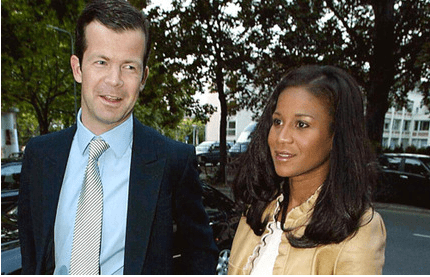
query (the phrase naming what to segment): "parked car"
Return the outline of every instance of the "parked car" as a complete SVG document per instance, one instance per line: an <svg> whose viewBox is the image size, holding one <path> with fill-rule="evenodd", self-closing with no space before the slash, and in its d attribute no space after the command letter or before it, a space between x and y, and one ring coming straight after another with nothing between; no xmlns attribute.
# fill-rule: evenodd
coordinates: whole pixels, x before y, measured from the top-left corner
<svg viewBox="0 0 430 277"><path fill-rule="evenodd" d="M376 201L402 204L415 206L430 209L430 156L426 155L401 153L386 153L379 156L379 163L381 167L382 174L381 181L377 190Z"/></svg>
<svg viewBox="0 0 430 277"><path fill-rule="evenodd" d="M203 166L209 163L215 166L216 165L220 162L220 143L217 141L205 141L196 146L196 152L197 158L199 165L203 165ZM229 150L233 145L233 142L227 142L226 146L227 148L227 154Z"/></svg>
<svg viewBox="0 0 430 277"><path fill-rule="evenodd" d="M246 151L248 147L248 145L251 139L252 132L254 131L257 124L256 122L251 122L241 133L238 138L236 143L230 149L228 155L229 159L229 163L230 162L237 158L238 156Z"/></svg>
<svg viewBox="0 0 430 277"><path fill-rule="evenodd" d="M210 226L212 227L215 241L220 251L217 267L216 271L218 275L225 275L227 272L229 255L233 239L241 214L236 208L234 202L222 193L209 185L203 183L203 193L202 200L209 218ZM1 225L2 229L1 242L1 274L19 274L21 270L21 261L20 246L18 236L17 215L18 205L15 201L5 212L2 207L2 220ZM174 249L174 269L176 274L181 274L183 271L180 261L181 257L180 248L176 245Z"/></svg>
<svg viewBox="0 0 430 277"><path fill-rule="evenodd" d="M20 174L22 165L22 162L11 162L2 164L1 169L1 200L2 214L8 210L11 205L15 204L18 198L18 194L20 178Z"/></svg>
<svg viewBox="0 0 430 277"><path fill-rule="evenodd" d="M221 192L213 187L203 183L203 190L202 201L209 219L209 223L213 230L214 239L220 251L219 254L216 270L217 275L227 275L229 256L230 258L230 252L233 240L240 218L241 214L233 201ZM174 255L175 270L174 268L175 274L183 274L183 270L179 268L181 255L178 253Z"/></svg>
<svg viewBox="0 0 430 277"><path fill-rule="evenodd" d="M21 161L23 157L24 152L14 152L16 153L12 153L6 158L2 158L1 160L2 166L5 163L13 162L17 161Z"/></svg>
<svg viewBox="0 0 430 277"><path fill-rule="evenodd" d="M21 257L19 240L18 236L17 217L17 202L10 206L5 211L3 208L3 195L2 198L2 202L1 225L1 274L20 274L21 270Z"/></svg>

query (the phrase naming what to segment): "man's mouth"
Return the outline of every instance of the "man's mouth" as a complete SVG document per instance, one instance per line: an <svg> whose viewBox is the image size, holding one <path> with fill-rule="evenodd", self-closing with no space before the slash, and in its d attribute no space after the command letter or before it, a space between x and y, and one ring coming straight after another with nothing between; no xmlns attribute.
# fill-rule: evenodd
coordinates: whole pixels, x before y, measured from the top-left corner
<svg viewBox="0 0 430 277"><path fill-rule="evenodd" d="M120 101L122 98L114 96L106 95L104 95L100 96L108 101L113 102L115 102Z"/></svg>

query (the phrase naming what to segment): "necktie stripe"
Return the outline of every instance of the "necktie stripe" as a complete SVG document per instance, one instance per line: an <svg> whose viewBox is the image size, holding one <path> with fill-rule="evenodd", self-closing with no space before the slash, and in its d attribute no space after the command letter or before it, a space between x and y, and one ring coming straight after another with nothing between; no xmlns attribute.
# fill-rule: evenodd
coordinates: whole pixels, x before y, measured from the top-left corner
<svg viewBox="0 0 430 277"><path fill-rule="evenodd" d="M84 181L79 198L75 222L71 259L69 273L71 274L90 275L98 275L100 272L100 251L103 204L103 192L100 175L97 164L97 161L101 154L109 148L109 145L101 139L95 139L90 142L89 149L89 158L85 173Z"/></svg>

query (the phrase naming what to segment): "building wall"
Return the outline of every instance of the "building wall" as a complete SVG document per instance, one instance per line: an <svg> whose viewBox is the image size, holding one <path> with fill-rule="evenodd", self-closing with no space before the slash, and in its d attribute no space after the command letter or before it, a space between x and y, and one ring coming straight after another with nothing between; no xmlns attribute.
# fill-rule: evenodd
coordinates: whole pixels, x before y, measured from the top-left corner
<svg viewBox="0 0 430 277"><path fill-rule="evenodd" d="M205 141L219 141L220 127L221 108L219 102L217 93L211 93L206 95L206 102L212 105L217 108L217 111L211 116L210 121L206 124L205 131ZM236 141L240 134L252 121L252 112L245 110L241 110L235 115L227 118L227 140L232 142Z"/></svg>
<svg viewBox="0 0 430 277"><path fill-rule="evenodd" d="M397 109L393 107L389 109L385 116L385 120L382 147L393 149L400 146L404 149L410 146L414 146L417 148L425 148L430 146L430 111L422 102L423 96L419 93L415 91L408 94L409 104L407 108Z"/></svg>

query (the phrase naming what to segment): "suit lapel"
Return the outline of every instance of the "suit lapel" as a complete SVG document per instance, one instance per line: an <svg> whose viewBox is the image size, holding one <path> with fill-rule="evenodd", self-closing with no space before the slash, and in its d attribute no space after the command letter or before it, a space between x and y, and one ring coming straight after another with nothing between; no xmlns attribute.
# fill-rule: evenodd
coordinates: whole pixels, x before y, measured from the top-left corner
<svg viewBox="0 0 430 277"><path fill-rule="evenodd" d="M76 125L75 125L55 135L55 138L51 140L48 147L50 151L46 153L46 157L43 161L43 170L46 171L42 189L43 209L43 220L46 224L43 229L43 237L45 240L44 260L46 261L46 270L53 269L55 265L54 252L54 244L53 240L55 219L60 192L65 172L69 154L74 135L76 131Z"/></svg>
<svg viewBox="0 0 430 277"><path fill-rule="evenodd" d="M126 237L124 267L124 274L141 274L147 251L152 223L154 218L159 191L165 165L165 159L158 159L155 144L152 137L145 131L145 127L139 123L136 119L134 119L132 156L130 174Z"/></svg>

